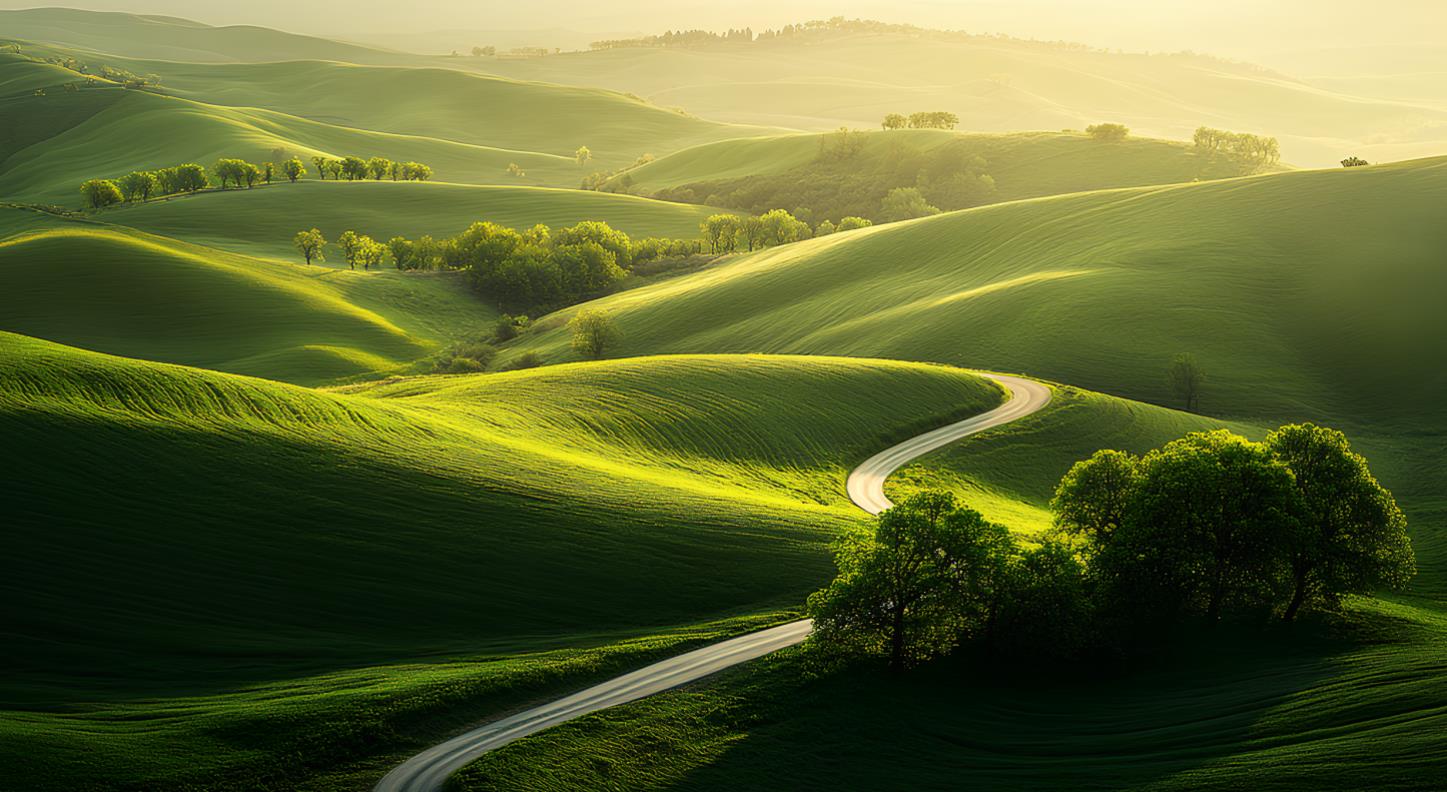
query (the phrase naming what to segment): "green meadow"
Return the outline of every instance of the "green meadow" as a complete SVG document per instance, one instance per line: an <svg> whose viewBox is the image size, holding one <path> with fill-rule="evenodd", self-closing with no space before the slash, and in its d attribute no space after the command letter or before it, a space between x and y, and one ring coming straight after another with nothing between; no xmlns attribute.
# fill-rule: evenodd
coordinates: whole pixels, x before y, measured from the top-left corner
<svg viewBox="0 0 1447 792"><path fill-rule="evenodd" d="M34 790L368 790L398 762L458 732L688 649L800 617L806 596L831 580L834 541L871 524L843 492L850 470L890 444L1001 405L1006 393L977 371L1025 373L1053 389L1044 410L918 458L888 480L890 498L944 489L1033 545L1047 536L1053 488L1074 462L1106 447L1141 453L1193 431L1225 427L1256 440L1285 422L1312 420L1342 428L1406 511L1420 573L1403 592L1350 598L1341 611L1258 629L1228 624L1110 668L999 664L969 649L901 676L793 648L689 686L568 722L486 755L453 778L449 789L959 788L1004 789L1433 789L1447 761L1447 496L1443 490L1447 341L1444 110L1415 76L1317 82L1199 54L1145 55L1001 37L889 31L524 56L410 53L253 26L62 9L0 11L0 480L6 553L0 554L0 788ZM349 268L335 241L346 229L378 239L455 236L480 220L521 231L601 220L633 237L683 241L585 294L601 296L498 329L504 293L477 286L485 252L472 251L474 270ZM759 201L819 223L831 210L792 197L874 206L893 183L984 174L993 184L960 210L722 255L693 253L705 218ZM81 182L185 163L292 158L310 171L303 179L82 209ZM1201 124L1279 137L1285 163L1259 172L1187 142ZM318 180L311 157L377 156L429 164L431 182ZM594 267L613 251L528 237L504 264L552 255ZM598 360L584 360L569 322L584 310L605 312L616 331ZM1165 371L1184 352L1206 372L1198 413L1182 411ZM957 111L958 129L877 129L885 112ZM77 64L160 76L143 89L86 77ZM329 239L325 261L304 264L292 236L314 226ZM461 349L481 349L473 374L434 374ZM1112 143L1079 131L1102 120L1128 123L1132 134ZM850 157L830 159L840 126L857 127ZM1387 164L1316 170L1350 153ZM603 190L580 189L594 172L622 172Z"/></svg>
<svg viewBox="0 0 1447 792"><path fill-rule="evenodd" d="M4 694L6 744L25 746L6 760L5 776L27 788L84 789L99 773L121 785L199 785L218 772L239 790L315 773L367 743L383 751L406 745L397 720L485 704L474 699L594 668L612 655L670 643L693 634L685 625L788 609L827 573L829 536L859 519L836 485L850 465L881 442L1000 402L995 385L953 369L894 362L812 358L669 357L555 367L503 375L443 376L381 383L329 394L261 380L113 357L5 333L0 421L11 448L4 484L19 518L3 576L6 599L27 603L12 632ZM96 729L108 735L103 751L62 773L55 757L81 749ZM341 734L317 732L312 719L350 724ZM66 479L87 481L85 499L74 498ZM892 409L901 396L919 407L907 416Z"/></svg>

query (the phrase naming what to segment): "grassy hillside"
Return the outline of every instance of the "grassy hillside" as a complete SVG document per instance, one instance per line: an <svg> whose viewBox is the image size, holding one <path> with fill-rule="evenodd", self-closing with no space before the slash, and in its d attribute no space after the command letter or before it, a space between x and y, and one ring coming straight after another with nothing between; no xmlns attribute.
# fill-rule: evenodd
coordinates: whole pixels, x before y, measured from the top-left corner
<svg viewBox="0 0 1447 792"><path fill-rule="evenodd" d="M996 179L999 201L1116 187L1145 186L1242 175L1228 163L1197 157L1189 145L1161 140L1133 138L1116 144L1101 144L1081 134L1053 133L970 134L933 130L870 131L862 150L852 160L859 169L904 152L932 153L949 144L961 145L969 154L986 160L984 171ZM828 133L809 133L728 140L690 148L629 171L635 188L644 193L695 184L783 174L816 162Z"/></svg>
<svg viewBox="0 0 1447 792"><path fill-rule="evenodd" d="M574 721L488 755L461 773L457 789L617 787L630 789L851 788L953 788L964 778L980 788L1155 789L1433 789L1447 752L1438 736L1447 723L1441 658L1447 650L1445 512L1440 493L1441 438L1432 451L1412 438L1385 439L1367 434L1353 438L1410 513L1422 572L1408 594L1385 600L1355 599L1341 620L1257 632L1226 629L1143 664L1103 672L1068 668L1008 669L965 655L901 676L870 668L822 670L792 650L727 673L717 680ZM1189 431L1220 426L1209 419L1063 387L1044 411L1007 427L958 443L905 469L888 487L893 498L921 486L953 488L971 506L1027 535L1048 524L1046 508L1054 483L1073 461L1103 446L1145 451ZM1231 429L1260 437L1264 426L1231 423Z"/></svg>
<svg viewBox="0 0 1447 792"><path fill-rule="evenodd" d="M337 125L570 157L579 146L589 146L599 168L619 167L648 152L660 154L700 142L760 133L761 129L719 124L655 106L631 96L604 90L514 80L442 68L376 67L324 62L216 65L153 62L136 66L162 74L166 91L199 101L230 106L260 107ZM579 180L590 171L580 168Z"/></svg>
<svg viewBox="0 0 1447 792"><path fill-rule="evenodd" d="M227 108L120 88L97 88L71 93L59 89L63 79L40 97L27 93L0 98L0 110L19 121L0 134L0 188L7 199L79 207L79 183L90 178L115 178L135 169L151 169L192 161L209 167L220 157L239 157L254 161L269 160L274 149L282 148L310 164L310 157L318 154L334 158L353 154L426 162L435 169L437 180L475 183L505 181L507 164L516 162L528 172L527 183L552 183L575 186L580 178L576 162L568 158L340 127L263 110ZM37 72L37 64L11 61L17 70ZM4 63L0 54L0 72L11 68Z"/></svg>
<svg viewBox="0 0 1447 792"><path fill-rule="evenodd" d="M1184 139L1200 124L1280 136L1288 162L1325 167L1353 152L1372 160L1441 154L1446 142L1438 131L1445 112L1440 106L1376 99L1328 90L1259 68L1194 56L1113 53L988 37L954 40L898 34L859 34L803 43L786 40L742 46L618 49L485 64L482 68L517 78L597 86L636 93L662 105L678 105L711 119L803 129L832 129L842 125L875 128L886 113L940 109L958 113L962 129L985 132L1076 129L1101 121L1121 121L1148 136Z"/></svg>
<svg viewBox="0 0 1447 792"><path fill-rule="evenodd" d="M0 10L0 29L5 36L49 42L130 57L203 62L270 61L305 59L339 60L362 63L395 62L410 57L368 47L248 25L217 27L174 17L103 12L64 8L34 8L19 10Z"/></svg>
<svg viewBox="0 0 1447 792"><path fill-rule="evenodd" d="M461 334L479 332L496 314L451 279L389 272L368 274L269 262L119 228L99 227L5 210L0 215L13 217L13 234L0 242L0 328L100 351L312 384L350 375L398 370Z"/></svg>
<svg viewBox="0 0 1447 792"><path fill-rule="evenodd" d="M838 485L848 467L919 420L936 422L998 403L996 386L957 370L884 361L709 357L641 359L494 375L407 380L330 395L248 378L114 358L0 333L0 428L10 445L0 490L15 507L0 587L11 604L0 704L6 779L26 789L91 789L107 784L153 788L295 788L318 769L369 756L373 772L420 740L524 696L635 662L679 642L737 630L751 622L736 620L684 630L673 625L789 607L828 572L825 546L834 532L858 520Z"/></svg>
<svg viewBox="0 0 1447 792"><path fill-rule="evenodd" d="M1444 287L1440 253L1447 241L1435 209L1447 195L1447 159L1354 170L1292 173L1195 185L1099 192L993 206L802 242L739 258L694 275L600 300L595 306L614 312L624 336L620 354L696 351L773 352L882 356L1020 371L1158 403L1170 403L1164 372L1173 355L1193 353L1210 378L1200 404L1213 415L1322 417L1395 427L1417 425L1447 394L1447 376L1427 363L1447 355L1447 325L1437 297ZM561 328L530 338L524 347L558 355L567 342Z"/></svg>
<svg viewBox="0 0 1447 792"><path fill-rule="evenodd" d="M844 138L834 133L789 135L731 140L694 147L631 170L610 182L609 190L626 181L630 191L671 200L718 204L755 213L783 207L814 223L853 215L883 222L881 203L891 189L917 186L929 202L947 210L1034 197L1109 188L1219 179L1246 174L1247 168L1225 157L1198 154L1191 145L1143 138L1105 144L1080 133L961 134L940 130L899 130L862 133L849 142L858 149L843 149Z"/></svg>
<svg viewBox="0 0 1447 792"><path fill-rule="evenodd" d="M298 183L181 197L121 207L97 215L96 219L253 255L299 260L290 239L298 229L318 226L331 241L347 228L384 240L397 235L413 238L426 234L441 238L455 235L477 220L487 220L522 229L541 223L557 228L586 220L602 220L635 237L657 236L692 239L699 237L699 222L714 210L623 195L551 188L465 185L440 183L342 182L309 180ZM338 253L330 264L346 267Z"/></svg>

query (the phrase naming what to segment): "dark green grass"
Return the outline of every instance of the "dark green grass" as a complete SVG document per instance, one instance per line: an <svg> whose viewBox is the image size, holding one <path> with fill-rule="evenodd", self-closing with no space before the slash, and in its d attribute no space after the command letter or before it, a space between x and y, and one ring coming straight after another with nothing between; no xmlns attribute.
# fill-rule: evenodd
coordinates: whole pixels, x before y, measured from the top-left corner
<svg viewBox="0 0 1447 792"><path fill-rule="evenodd" d="M490 754L461 773L454 789L957 789L1421 789L1437 789L1447 752L1438 736L1447 723L1447 621L1442 608L1442 506L1435 471L1441 455L1407 439L1355 438L1408 511L1422 571L1408 592L1383 599L1355 598L1342 616L1313 617L1291 628L1233 629L1187 638L1163 654L1119 666L1046 665L1009 669L962 655L901 677L870 667L836 669L793 650L694 687L584 718ZM1029 536L1049 524L1048 501L1053 484L1072 462L1103 446L1144 451L1189 431L1224 425L1215 420L1060 387L1051 405L1034 416L952 446L902 470L887 490L895 499L923 486L952 489L967 503ZM1231 423L1234 430L1258 438L1266 426Z"/></svg>
<svg viewBox="0 0 1447 792"><path fill-rule="evenodd" d="M0 682L0 776L24 789L289 789L323 771L368 773L467 720L606 670L620 670L689 637L715 636L775 619L828 575L827 543L858 519L837 488L845 469L926 413L938 420L998 403L995 386L953 370L887 362L719 357L642 359L495 375L407 380L332 394L201 370L119 359L4 333L0 338L0 494L7 506L7 551L0 563L6 645ZM900 417L893 405L902 396L919 411Z"/></svg>
<svg viewBox="0 0 1447 792"><path fill-rule="evenodd" d="M1447 724L1447 646L1439 613L1362 602L1335 625L1315 623L1261 633L1221 631L1138 667L1089 672L1068 667L1017 672L956 657L902 677L868 667L817 674L804 654L794 650L729 673L712 684L674 692L576 721L492 753L460 774L452 789L894 789L1437 790L1447 750L1438 735Z"/></svg>

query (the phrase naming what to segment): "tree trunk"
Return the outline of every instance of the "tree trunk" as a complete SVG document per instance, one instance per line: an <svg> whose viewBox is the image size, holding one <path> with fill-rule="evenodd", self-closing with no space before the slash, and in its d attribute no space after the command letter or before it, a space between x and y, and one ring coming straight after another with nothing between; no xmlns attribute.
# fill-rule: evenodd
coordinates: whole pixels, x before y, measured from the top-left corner
<svg viewBox="0 0 1447 792"><path fill-rule="evenodd" d="M903 670L904 666L905 645L904 634L904 617L903 608L897 606L892 613L891 636L890 666L892 670L898 672Z"/></svg>
<svg viewBox="0 0 1447 792"><path fill-rule="evenodd" d="M1289 622L1293 621L1304 601L1307 587L1308 569L1302 568L1295 573L1294 590L1293 595L1282 617L1284 621Z"/></svg>

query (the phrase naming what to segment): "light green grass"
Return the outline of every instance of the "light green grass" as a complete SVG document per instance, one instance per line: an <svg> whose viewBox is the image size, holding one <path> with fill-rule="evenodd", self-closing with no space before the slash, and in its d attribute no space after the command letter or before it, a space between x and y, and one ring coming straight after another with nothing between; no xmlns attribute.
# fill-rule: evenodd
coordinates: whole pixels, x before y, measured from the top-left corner
<svg viewBox="0 0 1447 792"><path fill-rule="evenodd" d="M174 17L103 12L64 8L31 8L20 10L0 10L0 30L4 36L59 43L97 51L135 57L208 62L322 59L358 62L389 62L403 59L401 55L367 47L249 25L213 26Z"/></svg>
<svg viewBox="0 0 1447 792"><path fill-rule="evenodd" d="M95 226L7 210L0 213L40 227L0 241L0 329L106 352L311 384L356 375L400 370L460 335L481 333L497 313L469 293L458 279L432 275L412 276L396 272L362 273L271 262L118 228Z"/></svg>
<svg viewBox="0 0 1447 792"><path fill-rule="evenodd" d="M904 152L930 153L958 141L968 153L986 161L981 170L995 180L997 192L993 199L1003 201L1107 188L1152 185L1238 176L1239 169L1224 161L1197 156L1189 144L1153 139L1131 139L1118 143L1102 144L1082 134L1051 133L969 134L935 130L870 131L862 151L842 167L867 171ZM815 133L737 139L706 144L681 151L630 171L634 191L645 194L687 185L705 185L727 180L776 176L815 163L827 134ZM707 195L707 186L695 186L696 193Z"/></svg>
<svg viewBox="0 0 1447 792"><path fill-rule="evenodd" d="M56 86L43 97L27 93L0 99L0 111L19 120L0 149L0 188L8 200L80 207L79 183L91 178L117 178L131 171L195 162L210 168L219 157L235 157L264 162L278 146L303 159L312 179L316 177L310 156L383 156L396 160L425 162L434 168L437 180L474 183L504 182L506 165L516 162L527 170L529 182L576 186L582 175L570 158L342 127L264 110L222 107L120 88L99 88L70 93Z"/></svg>
<svg viewBox="0 0 1447 792"><path fill-rule="evenodd" d="M995 385L956 370L887 361L741 357L642 358L503 374L401 380L332 394L188 368L117 359L9 334L0 336L0 426L9 448L0 482L13 521L0 586L12 609L0 696L6 779L27 789L86 789L100 784L251 789L284 786L355 760L378 772L411 745L513 700L633 662L685 637L738 630L739 620L685 631L675 626L752 613L773 620L828 575L827 543L859 518L842 494L843 473L879 445L933 423L990 407L1001 398ZM646 644L581 651L649 634ZM62 761L84 748L85 761Z"/></svg>
<svg viewBox="0 0 1447 792"><path fill-rule="evenodd" d="M700 221L717 210L614 194L551 188L392 182L345 182L307 180L296 184L280 183L248 190L217 191L119 207L95 215L96 219L202 244L269 258L300 259L290 241L297 230L317 226L330 241L348 228L383 241L398 235L414 239L425 234L440 239L457 235L475 221L486 220L524 230L539 222L556 228L587 220L602 220L634 237L698 238ZM334 246L328 264L346 267Z"/></svg>
<svg viewBox="0 0 1447 792"><path fill-rule="evenodd" d="M1447 394L1447 373L1428 363L1447 356L1447 316L1439 307L1445 276L1440 253L1447 241L1436 209L1447 195L1447 161L1439 159L1349 171L1300 172L1192 185L1099 192L1005 204L825 237L740 257L702 272L590 303L613 313L624 335L620 354L702 351L840 354L914 359L1016 371L1156 403L1172 402L1164 373L1174 354L1192 352L1210 377L1200 403L1207 413L1229 416L1313 417L1399 428L1430 420L1429 432L1443 431L1436 407ZM563 313L518 349L564 354Z"/></svg>
<svg viewBox="0 0 1447 792"><path fill-rule="evenodd" d="M512 77L602 87L635 93L663 106L681 106L710 119L800 129L877 128L885 113L942 110L956 112L963 130L982 132L1077 129L1103 121L1122 121L1144 136L1186 140L1201 124L1280 136L1286 161L1314 167L1333 165L1352 151L1376 162L1441 154L1444 137L1423 124L1439 123L1447 113L1439 106L1337 92L1253 66L1186 54L1150 55L1105 52L986 37L957 42L890 34L848 36L805 44L785 40L749 47L732 46L620 49L484 64L481 68Z"/></svg>

